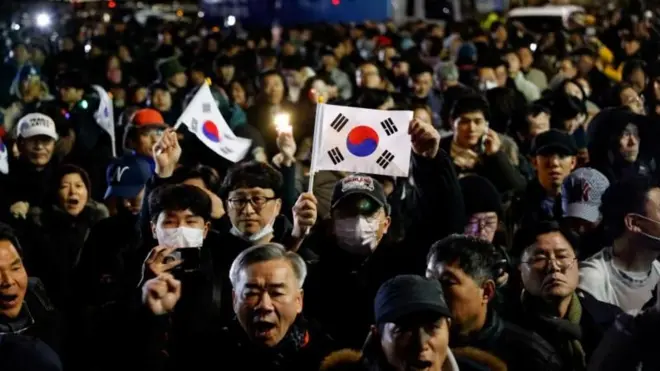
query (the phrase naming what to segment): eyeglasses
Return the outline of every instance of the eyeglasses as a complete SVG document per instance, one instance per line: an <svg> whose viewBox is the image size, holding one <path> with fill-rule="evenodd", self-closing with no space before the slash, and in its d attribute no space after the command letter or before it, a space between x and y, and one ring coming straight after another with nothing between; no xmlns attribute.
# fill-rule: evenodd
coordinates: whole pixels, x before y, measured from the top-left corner
<svg viewBox="0 0 660 371"><path fill-rule="evenodd" d="M254 196L250 198L239 197L241 198L229 198L228 202L231 207L235 209L243 209L249 202L254 209L262 209L267 202L278 199L276 197Z"/></svg>
<svg viewBox="0 0 660 371"><path fill-rule="evenodd" d="M569 269L574 265L577 260L577 258L573 256L567 257L552 258L542 255L541 255L530 258L528 261L522 262L528 265L535 269L539 270L543 270L547 269L549 262L554 262L561 271L565 271Z"/></svg>

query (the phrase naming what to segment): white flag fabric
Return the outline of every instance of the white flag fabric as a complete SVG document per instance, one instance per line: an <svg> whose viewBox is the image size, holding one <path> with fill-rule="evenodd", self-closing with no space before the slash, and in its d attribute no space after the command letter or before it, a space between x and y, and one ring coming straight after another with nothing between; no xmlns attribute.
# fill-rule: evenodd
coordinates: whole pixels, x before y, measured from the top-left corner
<svg viewBox="0 0 660 371"><path fill-rule="evenodd" d="M5 174L5 175L9 173L8 150L7 146L6 146L2 140L1 138L0 140L0 173Z"/></svg>
<svg viewBox="0 0 660 371"><path fill-rule="evenodd" d="M376 174L400 177L405 177L409 175L411 144L408 128L413 116L413 111L387 111L323 104L318 110L315 131L312 171L327 170Z"/></svg>
<svg viewBox="0 0 660 371"><path fill-rule="evenodd" d="M223 117L210 90L208 84L203 84L188 105L177 122L177 126L181 124L186 125L190 131L196 135L206 146L221 156L235 163L241 160L245 157L251 146L251 140L235 136Z"/></svg>
<svg viewBox="0 0 660 371"><path fill-rule="evenodd" d="M113 157L117 157L116 151L115 128L113 102L108 93L99 85L92 85L92 87L99 94L100 100L99 106L93 117L99 126L110 135L112 142L112 153Z"/></svg>

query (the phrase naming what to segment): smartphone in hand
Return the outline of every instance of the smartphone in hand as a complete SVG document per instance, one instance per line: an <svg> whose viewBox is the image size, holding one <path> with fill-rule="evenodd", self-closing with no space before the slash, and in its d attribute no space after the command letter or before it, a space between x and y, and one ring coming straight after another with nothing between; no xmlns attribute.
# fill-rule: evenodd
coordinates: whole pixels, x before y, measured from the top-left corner
<svg viewBox="0 0 660 371"><path fill-rule="evenodd" d="M179 248L174 251L170 256L178 260L182 260L182 264L174 268L174 272L189 273L196 272L200 270L201 262L201 248L196 248L188 247L186 248Z"/></svg>

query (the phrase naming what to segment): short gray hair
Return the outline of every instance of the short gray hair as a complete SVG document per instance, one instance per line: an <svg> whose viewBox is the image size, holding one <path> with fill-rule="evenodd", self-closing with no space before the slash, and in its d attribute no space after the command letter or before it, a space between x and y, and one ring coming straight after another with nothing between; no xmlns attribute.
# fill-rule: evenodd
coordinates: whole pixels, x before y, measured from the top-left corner
<svg viewBox="0 0 660 371"><path fill-rule="evenodd" d="M302 288L307 275L307 267L305 261L296 252L288 251L281 244L273 243L268 243L251 247L241 252L234 260L230 268L229 277L233 288L236 288L241 271L253 264L275 260L279 260L283 259L288 261L292 267L294 273L298 282L299 288Z"/></svg>

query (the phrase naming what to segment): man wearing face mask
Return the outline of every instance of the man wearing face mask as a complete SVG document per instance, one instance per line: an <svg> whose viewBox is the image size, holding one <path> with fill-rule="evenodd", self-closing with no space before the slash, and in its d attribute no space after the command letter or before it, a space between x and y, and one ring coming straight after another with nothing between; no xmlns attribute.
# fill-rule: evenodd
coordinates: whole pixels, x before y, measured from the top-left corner
<svg viewBox="0 0 660 371"><path fill-rule="evenodd" d="M386 236L391 223L390 209L383 186L370 176L360 174L348 176L336 183L331 201L331 217L326 227L314 231L306 243L319 254L319 260L310 267L310 279L306 289L306 312L313 318L318 319L331 334L342 346L359 348L373 318L370 310L377 288L389 278L400 273L412 273L423 274L425 270L425 256L431 243L455 231L462 231L465 219L461 192L454 169L446 152L439 150L439 134L431 124L413 120L410 127L413 152L412 176L416 186L412 195L417 215L408 215L414 222L402 241L394 242Z"/></svg>
<svg viewBox="0 0 660 371"><path fill-rule="evenodd" d="M656 260L660 255L660 191L660 187L656 182L644 177L635 177L614 184L603 194L601 210L604 228L613 245L606 247L598 253L585 261L580 268L580 283L579 288L591 294L598 300L615 305L632 315L640 310L651 298L654 289L660 280L660 264Z"/></svg>

